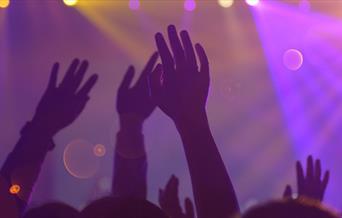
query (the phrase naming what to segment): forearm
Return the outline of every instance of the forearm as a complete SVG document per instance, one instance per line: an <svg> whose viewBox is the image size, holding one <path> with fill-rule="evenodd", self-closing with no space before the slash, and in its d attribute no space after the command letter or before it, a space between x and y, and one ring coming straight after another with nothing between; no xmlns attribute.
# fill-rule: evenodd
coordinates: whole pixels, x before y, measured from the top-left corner
<svg viewBox="0 0 342 218"><path fill-rule="evenodd" d="M44 131L39 131L38 125L35 123L31 123L23 129L21 137L12 152L8 156L0 172L2 177L6 180L9 186L16 185L20 186L20 191L15 195L19 210L23 212L28 201L34 185L38 177L40 170L42 164L48 151L52 146L52 138L49 134L45 134Z"/></svg>
<svg viewBox="0 0 342 218"><path fill-rule="evenodd" d="M206 115L204 115L199 117L199 119L184 119L176 124L178 130L182 139L187 160L189 167L193 188L194 195L199 218L211 218L209 217L225 218L229 217L239 211L237 200L233 187L228 174L226 170L222 159L217 148L211 133Z"/></svg>
<svg viewBox="0 0 342 218"><path fill-rule="evenodd" d="M114 196L125 197L132 197L137 198L146 199L147 195L147 162L145 149L143 137L142 133L142 122L137 122L134 116L126 116L123 118L121 117L120 131L117 135L117 139L114 157L114 167L112 189L112 193Z"/></svg>

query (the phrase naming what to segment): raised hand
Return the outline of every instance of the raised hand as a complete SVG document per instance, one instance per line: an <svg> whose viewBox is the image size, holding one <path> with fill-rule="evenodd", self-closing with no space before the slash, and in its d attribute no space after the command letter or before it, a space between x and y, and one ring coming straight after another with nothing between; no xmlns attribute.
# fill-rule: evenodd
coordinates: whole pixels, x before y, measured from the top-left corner
<svg viewBox="0 0 342 218"><path fill-rule="evenodd" d="M185 211L184 213L182 209L179 201L178 192L179 181L177 177L173 176L169 179L169 180L164 190L160 189L159 192L159 203L161 207L167 215L172 218L194 218L194 210L193 205L190 199L188 198L185 199Z"/></svg>
<svg viewBox="0 0 342 218"><path fill-rule="evenodd" d="M133 66L129 67L122 81L118 90L117 99L117 110L120 115L127 114L133 114L144 120L151 115L156 106L154 102L152 101L150 93L149 82L148 77L153 69L158 57L158 53L156 51L150 58L140 76L138 80L134 86L130 88L130 85L134 76L135 71Z"/></svg>
<svg viewBox="0 0 342 218"><path fill-rule="evenodd" d="M80 114L84 108L89 98L88 94L95 84L98 77L96 74L92 75L81 88L80 85L88 67L88 61L83 61L80 63L79 59L74 59L68 69L64 78L61 83L57 86L57 78L59 67L59 63L55 63L53 66L48 86L37 108L33 121L39 123L40 127L44 127L45 134L48 134L52 136L62 129L71 124Z"/></svg>
<svg viewBox="0 0 342 218"><path fill-rule="evenodd" d="M323 178L321 178L322 171L321 168L321 163L319 159L313 160L311 154L307 159L307 164L306 175L304 175L303 167L299 161L297 161L296 166L298 193L298 198L302 196L321 201L323 200L325 191L329 180L329 171L325 171ZM284 197L292 197L292 189L290 185L287 185L284 193Z"/></svg>
<svg viewBox="0 0 342 218"><path fill-rule="evenodd" d="M205 112L205 107L209 86L209 65L207 57L203 47L199 44L195 45L196 51L200 64L200 68L199 70L193 46L187 31L182 31L179 38L176 28L172 24L168 28L168 33L172 54L162 34L158 32L155 36L155 39L162 62L162 65L158 65L152 74L151 79L152 94L153 98L162 111L168 115L172 119L176 122L185 118L191 118L194 116L202 116Z"/></svg>

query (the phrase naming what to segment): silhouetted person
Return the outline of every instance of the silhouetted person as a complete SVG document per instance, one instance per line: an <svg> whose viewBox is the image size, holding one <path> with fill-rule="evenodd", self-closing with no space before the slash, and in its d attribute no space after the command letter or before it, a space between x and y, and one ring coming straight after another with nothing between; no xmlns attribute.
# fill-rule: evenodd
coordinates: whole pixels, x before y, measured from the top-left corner
<svg viewBox="0 0 342 218"><path fill-rule="evenodd" d="M74 208L66 204L58 202L54 202L52 203L48 203L38 207L32 208L22 217L24 218L76 218L79 216L79 212Z"/></svg>
<svg viewBox="0 0 342 218"><path fill-rule="evenodd" d="M338 215L332 211L326 208L318 202L307 199L296 200L287 198L289 199L285 199L276 201L271 201L267 203L258 205L248 210L241 218L338 218Z"/></svg>
<svg viewBox="0 0 342 218"><path fill-rule="evenodd" d="M48 86L38 105L33 119L25 125L21 132L21 137L11 153L8 156L0 172L1 177L4 179L6 187L4 189L9 190L11 185L17 185L20 189L18 193L14 195L9 195L2 200L9 200L14 196L16 200L17 206L19 213L23 212L28 201L33 187L38 177L40 170L42 164L48 151L53 150L54 146L53 138L59 131L68 126L79 116L89 99L88 95L97 80L97 75L92 75L83 86L80 86L88 67L88 62L75 59L70 66L64 78L61 83L57 86L57 79L59 64L57 63L53 66Z"/></svg>
<svg viewBox="0 0 342 218"><path fill-rule="evenodd" d="M238 204L233 187L221 157L211 133L206 112L206 102L208 94L210 80L208 59L204 50L200 44L195 45L197 55L199 60L199 65L190 38L186 31L182 31L179 37L174 25L168 26L168 34L170 43L171 53L162 34L158 32L155 36L157 47L162 61L162 65L158 65L151 76L152 97L160 109L168 116L172 119L181 137L183 144L190 172L198 218L227 218L239 211Z"/></svg>
<svg viewBox="0 0 342 218"><path fill-rule="evenodd" d="M93 202L81 211L80 218L169 218L165 214L160 208L153 204L143 199L135 198L129 198L109 197L105 197L100 199Z"/></svg>

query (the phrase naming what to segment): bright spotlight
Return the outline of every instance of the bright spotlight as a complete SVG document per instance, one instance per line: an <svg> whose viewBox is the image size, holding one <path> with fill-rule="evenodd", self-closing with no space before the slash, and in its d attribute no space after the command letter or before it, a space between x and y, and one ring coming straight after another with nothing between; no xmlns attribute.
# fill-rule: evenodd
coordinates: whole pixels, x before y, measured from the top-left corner
<svg viewBox="0 0 342 218"><path fill-rule="evenodd" d="M7 8L9 6L10 2L10 0L0 0L0 8Z"/></svg>
<svg viewBox="0 0 342 218"><path fill-rule="evenodd" d="M75 6L77 4L78 0L63 0L64 4L68 6Z"/></svg>
<svg viewBox="0 0 342 218"><path fill-rule="evenodd" d="M299 50L295 49L289 49L284 53L283 58L283 62L286 68L292 71L296 71L297 70L302 66L303 62L303 56L301 52Z"/></svg>
<svg viewBox="0 0 342 218"><path fill-rule="evenodd" d="M140 6L140 1L138 0L130 0L129 3L129 8L132 10L138 10Z"/></svg>
<svg viewBox="0 0 342 218"><path fill-rule="evenodd" d="M188 11L192 11L195 10L196 6L196 4L195 0L185 0L184 5L184 9Z"/></svg>
<svg viewBox="0 0 342 218"><path fill-rule="evenodd" d="M257 6L258 5L260 1L258 0L245 0L246 3L251 6Z"/></svg>
<svg viewBox="0 0 342 218"><path fill-rule="evenodd" d="M225 8L227 8L232 6L234 2L234 0L218 0L219 5Z"/></svg>

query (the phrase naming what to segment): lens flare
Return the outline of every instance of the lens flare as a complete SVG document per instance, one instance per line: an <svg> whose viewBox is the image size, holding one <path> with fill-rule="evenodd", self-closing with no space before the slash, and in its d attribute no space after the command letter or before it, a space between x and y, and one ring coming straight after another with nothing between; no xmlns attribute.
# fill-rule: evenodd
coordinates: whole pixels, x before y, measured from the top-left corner
<svg viewBox="0 0 342 218"><path fill-rule="evenodd" d="M106 150L105 146L101 144L98 144L94 146L93 151L94 155L96 155L98 157L102 157L106 154Z"/></svg>
<svg viewBox="0 0 342 218"><path fill-rule="evenodd" d="M289 49L286 51L285 52L283 56L283 63L287 69L294 71L298 70L302 65L303 63L303 56L301 52L299 50L295 49L291 48L293 49Z"/></svg>
<svg viewBox="0 0 342 218"><path fill-rule="evenodd" d="M260 1L258 0L245 0L246 3L251 6L257 6L258 5Z"/></svg>

